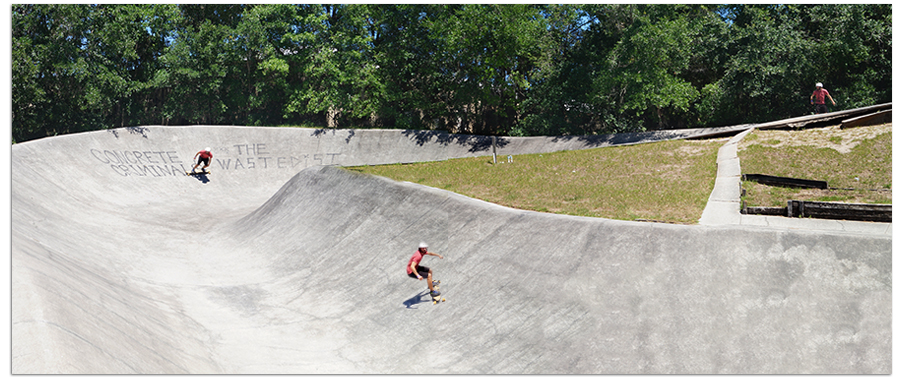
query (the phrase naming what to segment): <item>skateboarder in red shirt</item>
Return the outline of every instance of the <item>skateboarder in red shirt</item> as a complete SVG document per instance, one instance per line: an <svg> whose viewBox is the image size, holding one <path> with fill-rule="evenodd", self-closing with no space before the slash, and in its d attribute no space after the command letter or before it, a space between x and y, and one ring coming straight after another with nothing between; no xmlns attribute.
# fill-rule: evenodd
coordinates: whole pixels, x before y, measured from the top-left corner
<svg viewBox="0 0 900 386"><path fill-rule="evenodd" d="M816 89L813 93L810 98L810 102L815 106L815 113L817 114L828 113L828 109L825 100L826 96L830 100L833 106L837 106L827 90L823 88L823 83L816 83Z"/></svg>
<svg viewBox="0 0 900 386"><path fill-rule="evenodd" d="M433 273L431 269L425 266L420 265L422 258L426 255L436 256L443 259L441 255L436 253L428 252L428 245L425 243L420 243L418 249L410 259L406 269L408 275L412 278L416 278L419 280L423 280L423 276L427 278L428 287L433 297L441 294L435 290L433 284Z"/></svg>
<svg viewBox="0 0 900 386"><path fill-rule="evenodd" d="M192 171L193 172L195 171L196 167L200 166L201 162L203 165L202 172L206 173L206 169L209 165L212 158L211 149L208 147L200 151L193 157L198 159L197 164L193 166Z"/></svg>

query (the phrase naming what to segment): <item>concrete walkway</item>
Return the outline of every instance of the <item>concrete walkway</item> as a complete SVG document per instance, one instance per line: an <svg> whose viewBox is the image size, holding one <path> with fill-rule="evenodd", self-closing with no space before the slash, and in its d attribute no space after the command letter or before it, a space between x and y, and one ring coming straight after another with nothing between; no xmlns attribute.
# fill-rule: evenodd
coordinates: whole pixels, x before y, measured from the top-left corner
<svg viewBox="0 0 900 386"><path fill-rule="evenodd" d="M779 216L749 215L741 214L741 173L740 161L737 155L738 143L756 128L750 128L735 136L719 149L717 159L717 176L715 186L699 221L700 225L717 226L737 225L755 227L766 227L776 229L801 230L887 236L892 236L892 223L886 223L820 219L798 218L791 218Z"/></svg>

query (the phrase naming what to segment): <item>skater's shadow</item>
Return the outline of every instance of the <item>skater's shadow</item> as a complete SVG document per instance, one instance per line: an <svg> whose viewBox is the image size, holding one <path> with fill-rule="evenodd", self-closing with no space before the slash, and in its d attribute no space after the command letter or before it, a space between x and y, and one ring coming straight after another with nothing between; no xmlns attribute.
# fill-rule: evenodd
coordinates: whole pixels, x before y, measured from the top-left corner
<svg viewBox="0 0 900 386"><path fill-rule="evenodd" d="M209 180L206 174L193 174L192 176L198 180L199 181L205 184L209 182Z"/></svg>
<svg viewBox="0 0 900 386"><path fill-rule="evenodd" d="M416 309L419 307L412 307L422 303L429 302L431 301L429 293L429 290L425 290L403 302L407 309Z"/></svg>

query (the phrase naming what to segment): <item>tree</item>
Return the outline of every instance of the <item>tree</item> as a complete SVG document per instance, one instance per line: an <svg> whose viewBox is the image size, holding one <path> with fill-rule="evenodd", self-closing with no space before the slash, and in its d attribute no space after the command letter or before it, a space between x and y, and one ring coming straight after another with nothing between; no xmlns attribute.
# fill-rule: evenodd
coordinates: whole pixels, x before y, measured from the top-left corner
<svg viewBox="0 0 900 386"><path fill-rule="evenodd" d="M518 118L518 106L531 86L530 82L546 43L547 25L538 7L527 5L488 5L470 4L443 8L424 21L432 39L436 40L441 49L436 52L441 89L438 94L448 111L446 122L450 130L479 133L502 133L515 124Z"/></svg>
<svg viewBox="0 0 900 386"><path fill-rule="evenodd" d="M226 113L228 111L226 79L234 66L233 55L229 51L235 40L235 29L245 6L235 5L179 5L180 14L173 20L175 38L160 58L161 68L154 80L158 86L167 90L163 109L164 123L183 124L221 124L227 122Z"/></svg>
<svg viewBox="0 0 900 386"><path fill-rule="evenodd" d="M98 129L112 124L125 125L141 114L141 101L134 100L138 94L146 96L149 81L162 48L165 35L153 35L159 32L169 8L165 6L107 5L64 5L17 5L13 7L13 114L14 132L18 140L25 140L41 136Z"/></svg>
<svg viewBox="0 0 900 386"><path fill-rule="evenodd" d="M366 7L358 5L305 6L301 27L297 33L289 34L293 46L305 54L299 64L300 79L286 106L286 113L310 113L325 114L327 126L335 126L342 116L353 118L370 117L377 109L377 102L383 85L375 75L376 67L372 60L372 36L368 29L369 25L365 12Z"/></svg>
<svg viewBox="0 0 900 386"><path fill-rule="evenodd" d="M642 117L645 127L668 128L684 123L691 114L692 105L699 101L701 84L694 75L707 70L691 66L702 62L706 47L702 42L700 32L713 28L720 22L712 10L702 5L685 6L681 5L629 6L615 6L607 12L608 17L600 21L619 34L613 47L605 58L604 67L596 79L594 103L604 105L616 105L620 113Z"/></svg>
<svg viewBox="0 0 900 386"><path fill-rule="evenodd" d="M891 6L887 4L828 4L803 7L806 24L804 28L814 43L812 65L813 71L818 77L818 81L826 82L829 88L842 102L841 107L846 108L860 107L891 101L892 59L892 26Z"/></svg>
<svg viewBox="0 0 900 386"><path fill-rule="evenodd" d="M164 124L305 125L433 129L482 134L542 135L591 134L679 127L700 127L764 121L806 114L813 83L824 82L842 109L890 101L892 89L892 6L885 4L769 5L625 5L605 4L571 5L486 4L316 5L266 4L118 5L24 4L12 6L12 113L15 142L44 136L129 125Z"/></svg>
<svg viewBox="0 0 900 386"><path fill-rule="evenodd" d="M709 86L708 106L719 106L707 122L725 124L759 122L808 114L810 109L808 100L816 82L824 82L842 108L852 108L890 101L891 57L891 18L889 5L855 5L741 5L725 7L726 13L733 24L731 31L736 40L729 47L729 59L725 64L722 78Z"/></svg>
<svg viewBox="0 0 900 386"><path fill-rule="evenodd" d="M597 116L595 107L585 102L591 91L593 80L594 64L603 54L603 43L596 40L599 35L591 33L591 28L598 20L581 7L569 5L549 5L542 12L548 23L545 53L531 77L531 88L520 106L522 117L512 129L511 134L521 136L532 135L588 134L593 132L596 126L595 121Z"/></svg>
<svg viewBox="0 0 900 386"><path fill-rule="evenodd" d="M725 22L708 6L658 5L590 5L576 10L564 9L557 28L559 47L555 63L541 68L544 75L539 92L533 93L526 105L537 108L516 131L523 133L548 133L585 134L673 127L701 119L695 105L699 100L704 83L717 75L713 65L722 46L719 38ZM713 33L709 38L701 32Z"/></svg>
<svg viewBox="0 0 900 386"><path fill-rule="evenodd" d="M13 43L13 132L18 141L65 133L74 130L79 131L97 121L99 117L90 110L97 106L99 95L88 88L92 87L91 77L94 70L90 65L91 56L87 49L87 41L90 30L86 25L91 7L81 5L14 5L12 15Z"/></svg>
<svg viewBox="0 0 900 386"><path fill-rule="evenodd" d="M234 30L233 38L226 47L231 70L226 77L228 115L233 122L252 125L279 124L284 113L284 102L291 93L291 65L290 58L293 53L288 35L293 31L297 8L286 4L258 5L246 9Z"/></svg>
<svg viewBox="0 0 900 386"><path fill-rule="evenodd" d="M434 122L441 119L447 111L440 99L441 79L438 71L440 58L435 54L441 50L439 39L432 38L425 21L433 15L440 12L440 6L412 4L403 4L395 6L369 6L369 26L373 39L373 59L375 66L375 72L383 87L376 114L383 124L403 128L439 128Z"/></svg>
<svg viewBox="0 0 900 386"><path fill-rule="evenodd" d="M167 28L168 21L174 19L178 10L173 6L167 5L98 5L91 8L91 33L86 42L91 54L93 64L96 69L94 79L91 83L96 89L95 95L102 101L102 109L106 110L106 121L118 126L130 125L158 119L160 111L159 106L153 102L155 85L152 81L159 67L158 59L162 54L165 47L165 41L171 37Z"/></svg>
<svg viewBox="0 0 900 386"><path fill-rule="evenodd" d="M46 129L42 120L41 108L48 103L46 94L39 82L40 66L34 59L34 54L33 36L13 36L11 48L12 84L11 96L12 102L12 129L13 138L20 141L37 138L46 134ZM19 8L18 12L28 12Z"/></svg>
<svg viewBox="0 0 900 386"><path fill-rule="evenodd" d="M735 36L724 76L719 82L721 104L729 108L721 110L720 120L727 124L754 122L785 118L802 112L804 101L808 107L810 85L815 83L814 45L802 28L800 13L797 6L769 5L743 5L734 7L735 20L731 31Z"/></svg>

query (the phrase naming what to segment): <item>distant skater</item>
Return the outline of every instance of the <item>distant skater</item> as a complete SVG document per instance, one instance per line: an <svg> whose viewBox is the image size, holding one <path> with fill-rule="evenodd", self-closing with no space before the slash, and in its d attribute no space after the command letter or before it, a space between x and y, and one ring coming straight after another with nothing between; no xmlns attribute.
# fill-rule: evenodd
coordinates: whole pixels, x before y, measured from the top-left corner
<svg viewBox="0 0 900 386"><path fill-rule="evenodd" d="M420 265L422 258L426 255L436 256L443 260L441 255L436 253L428 252L428 245L425 243L420 243L418 249L410 259L406 269L409 277L421 280L425 277L427 278L428 287L433 297L441 294L434 289L433 280L433 271L428 267Z"/></svg>
<svg viewBox="0 0 900 386"><path fill-rule="evenodd" d="M828 113L828 109L825 100L826 96L829 99L834 107L836 105L834 101L827 90L823 88L823 83L816 83L816 89L813 93L810 98L810 102L815 106L815 113L817 114Z"/></svg>
<svg viewBox="0 0 900 386"><path fill-rule="evenodd" d="M192 171L195 172L196 168L201 165L199 164L204 164L202 170L205 174L206 169L209 165L212 157L211 149L208 147L202 150L195 154L195 158L197 159L197 164L193 166Z"/></svg>

